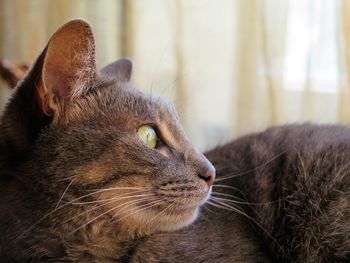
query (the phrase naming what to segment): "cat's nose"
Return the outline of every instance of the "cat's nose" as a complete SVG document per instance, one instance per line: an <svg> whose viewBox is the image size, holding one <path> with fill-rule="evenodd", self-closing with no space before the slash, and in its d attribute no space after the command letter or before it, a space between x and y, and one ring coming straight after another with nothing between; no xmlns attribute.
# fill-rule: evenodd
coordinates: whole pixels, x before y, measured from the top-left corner
<svg viewBox="0 0 350 263"><path fill-rule="evenodd" d="M204 171L200 173L199 172L199 177L203 179L207 183L208 187L211 187L213 184L216 176L216 172L214 167L209 162L207 169L204 169Z"/></svg>

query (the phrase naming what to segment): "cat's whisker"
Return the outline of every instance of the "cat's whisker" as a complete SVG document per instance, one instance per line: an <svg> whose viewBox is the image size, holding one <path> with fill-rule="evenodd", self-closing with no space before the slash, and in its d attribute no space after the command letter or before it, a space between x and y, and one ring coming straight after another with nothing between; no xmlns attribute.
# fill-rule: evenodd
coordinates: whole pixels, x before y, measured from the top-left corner
<svg viewBox="0 0 350 263"><path fill-rule="evenodd" d="M121 207L120 205L121 209L117 212L122 213L126 210L128 210L128 208L133 206L133 205L138 203L137 201L136 203L130 202L126 202L128 203L124 203ZM137 209L141 207L146 206L149 204L150 199L148 198L144 198L141 200L142 199L138 199L139 202L139 200L143 201L139 203L146 203L144 204L143 204L137 207L133 207L133 209ZM152 200L154 201L150 201L152 202L159 201L157 200Z"/></svg>
<svg viewBox="0 0 350 263"><path fill-rule="evenodd" d="M62 222L62 224L64 224L77 218L85 214L89 214L88 213L103 207L104 206L105 206L114 202L116 202L116 200L113 200L106 202L102 204L94 206L93 208L86 210L68 219Z"/></svg>
<svg viewBox="0 0 350 263"><path fill-rule="evenodd" d="M250 220L251 220L265 231L266 231L257 221L247 214L238 208L229 204L228 204L221 200L214 199L210 199L210 201L207 201L207 203L216 207L224 209L230 211L236 212L241 215L242 215Z"/></svg>
<svg viewBox="0 0 350 263"><path fill-rule="evenodd" d="M132 207L134 204L134 203L132 203L124 206L117 212L120 214L124 213L124 211L128 212L137 211L141 211L143 207L146 207L150 205L151 204L156 203L161 201L159 200L155 200L151 202L148 202L139 206L135 207ZM115 223L116 222L115 220L111 220L111 223ZM143 200L143 202L147 201L148 200ZM128 209L128 207L130 207L132 208ZM125 215L127 218L128 213L127 215ZM136 204L137 204L136 202L135 205ZM122 219L121 217L120 219Z"/></svg>
<svg viewBox="0 0 350 263"><path fill-rule="evenodd" d="M149 97L150 101L152 98L153 88L155 81L155 77L153 76L156 76L159 70L159 67L163 60L165 55L165 49L162 53L162 54L159 59L154 70L152 80L150 86L150 90Z"/></svg>
<svg viewBox="0 0 350 263"><path fill-rule="evenodd" d="M161 204L165 202L161 200L155 200L155 201L148 203L142 206L134 208L128 211L132 213L129 213L122 217L117 219L117 220L110 222L112 223L116 223L126 218L131 216L132 215L142 211Z"/></svg>
<svg viewBox="0 0 350 263"><path fill-rule="evenodd" d="M99 189L90 189L86 191L91 192L98 193L106 191L123 190L150 190L154 188L147 187L149 188L143 187L127 187L123 186L119 187L118 186L116 187L105 188Z"/></svg>
<svg viewBox="0 0 350 263"><path fill-rule="evenodd" d="M227 185L219 184L215 184L214 182L213 187L226 188L228 188L238 192L242 193L242 192L239 188Z"/></svg>
<svg viewBox="0 0 350 263"><path fill-rule="evenodd" d="M131 197L125 197L127 198L114 199L106 202L102 204L96 206L81 213L77 215L73 218L69 219L71 220L80 216L88 213L98 209L109 204L125 199L131 199ZM149 200L150 197L152 197L151 195L149 196L146 195L142 197L136 197L139 199L129 201L122 204L119 206L124 206L129 204L132 205L134 201L136 202L143 201L141 202Z"/></svg>
<svg viewBox="0 0 350 263"><path fill-rule="evenodd" d="M67 234L70 235L71 235L75 233L81 229L87 226L98 219L115 210L124 205L126 204L121 204L121 205L114 207L97 216L91 220L90 220L86 223L74 230ZM133 200L132 203L133 204L140 202L144 202L144 200Z"/></svg>
<svg viewBox="0 0 350 263"><path fill-rule="evenodd" d="M242 201L238 201L222 197L223 196L220 196L223 193L218 193L212 192L213 195L209 198L212 200L218 200L230 202L240 204L247 204L247 202ZM228 196L233 197L235 196L227 195L226 194L224 196ZM219 195L219 196L215 196L215 194ZM240 200L242 200L241 198Z"/></svg>
<svg viewBox="0 0 350 263"><path fill-rule="evenodd" d="M276 203L282 201L281 199L276 200L272 201L262 202L254 202L238 201L225 198L221 197L212 196L213 199L215 199L230 202L238 204L251 205L264 205ZM236 196L228 194L215 192L212 192L212 194L213 194L235 198L237 198ZM240 198L238 198L241 200L244 200Z"/></svg>
<svg viewBox="0 0 350 263"><path fill-rule="evenodd" d="M92 204L101 203L112 200L125 199L131 197L142 197L141 193L144 193L144 195L148 194L149 196L153 195L151 193L141 190L139 191L134 191L130 193L126 193L124 194L115 196L107 199L96 200L92 201L80 202L69 203L72 205L85 205ZM130 195L132 194L141 194L139 195Z"/></svg>
<svg viewBox="0 0 350 263"><path fill-rule="evenodd" d="M207 205L205 205L202 207L212 213L217 214L216 212L210 209L209 209ZM210 201L208 200L206 203L207 203Z"/></svg>
<svg viewBox="0 0 350 263"><path fill-rule="evenodd" d="M275 238L259 223L253 218L247 214L236 207L235 207L230 204L224 203L226 202L211 199L211 201L207 201L207 203L219 208L235 212L245 217L250 220L266 234L278 247L283 254L285 254L284 250L283 249L279 244Z"/></svg>
<svg viewBox="0 0 350 263"><path fill-rule="evenodd" d="M149 224L153 221L159 216L167 210L174 206L176 204L174 203L173 203L169 205L161 211L151 219L146 222L146 226L147 225Z"/></svg>
<svg viewBox="0 0 350 263"><path fill-rule="evenodd" d="M216 185L214 182L213 187L217 187L228 188L238 191L240 191L239 188L227 185L217 184Z"/></svg>
<svg viewBox="0 0 350 263"><path fill-rule="evenodd" d="M58 182L69 181L73 179L75 179L79 176L75 175L73 176L68 177L61 179L59 179Z"/></svg>
<svg viewBox="0 0 350 263"><path fill-rule="evenodd" d="M32 230L39 224L44 220L54 213L75 202L82 199L93 195L99 193L104 192L102 191L97 191L90 193L77 198L65 203L62 205L53 209L52 211L46 214L39 219L32 225L26 230L22 232L23 233L16 238L19 238L23 236L24 236ZM114 187L113 189L115 189ZM124 187L123 189L125 189ZM109 188L108 190L110 190Z"/></svg>
<svg viewBox="0 0 350 263"><path fill-rule="evenodd" d="M67 234L70 235L71 235L75 233L79 230L83 228L100 218L107 214L116 209L116 207L112 208L97 216L91 220L79 227Z"/></svg>
<svg viewBox="0 0 350 263"><path fill-rule="evenodd" d="M168 83L167 84L162 90L159 94L158 98L164 97L163 96L163 94L168 90L174 88L178 81L179 81L179 77L176 78L172 81L171 81Z"/></svg>
<svg viewBox="0 0 350 263"><path fill-rule="evenodd" d="M198 216L198 218L202 218L207 222L209 223L210 221L210 219L202 213L199 213ZM208 211L217 215L218 214L213 211L206 208L207 211L208 209Z"/></svg>
<svg viewBox="0 0 350 263"><path fill-rule="evenodd" d="M88 194L82 196L72 200L68 202L65 202L63 206L69 205L75 203L75 201L78 201L87 197L92 196L96 194L102 193L105 192L106 189L101 189ZM134 189L122 188L113 188L114 191L115 190L132 190ZM145 190L144 189L145 193L153 193L153 192ZM108 188L107 192L112 190L112 188ZM138 192L137 189L135 188L135 191ZM130 194L130 192L126 193L124 194ZM124 195L120 195L118 196L122 196Z"/></svg>
<svg viewBox="0 0 350 263"><path fill-rule="evenodd" d="M207 201L207 204L211 205L215 207L220 208L227 210L236 212L236 208L230 208L230 209L225 206L220 202L217 201L213 199L211 199ZM241 212L240 209L239 211Z"/></svg>
<svg viewBox="0 0 350 263"><path fill-rule="evenodd" d="M242 172L234 173L230 173L226 176L216 178L215 181L217 182L226 180L242 176L250 173L253 172L259 168L257 167L255 168L253 168L253 169Z"/></svg>
<svg viewBox="0 0 350 263"><path fill-rule="evenodd" d="M214 184L213 187L214 190L214 187L222 188L226 188L231 189L234 191L238 192L239 193L244 197L245 197L245 195L242 190L239 189L239 188L227 185L219 184Z"/></svg>
<svg viewBox="0 0 350 263"><path fill-rule="evenodd" d="M248 174L262 168L270 163L285 153L286 152L282 152L276 155L272 158L264 163L256 167L249 170L243 171L245 172L232 173L226 176L220 177L215 179L216 182L220 182L221 181L230 179L238 177L244 175Z"/></svg>
<svg viewBox="0 0 350 263"><path fill-rule="evenodd" d="M236 205L234 204L240 205L238 204L243 204L247 205L249 203L241 202L237 202L233 200L228 199L219 197L211 196L211 199L210 200L214 201L220 204L231 205ZM237 209L239 208L237 207L236 207Z"/></svg>
<svg viewBox="0 0 350 263"><path fill-rule="evenodd" d="M73 184L76 179L76 177L72 179L65 189L58 202L55 208L59 208L58 207L60 204L64 196L68 190L71 185Z"/></svg>
<svg viewBox="0 0 350 263"><path fill-rule="evenodd" d="M112 200L108 201L96 206L81 213L63 222L64 223L65 223L81 216L88 213L98 209L109 204L125 199L128 199L132 197L125 197L123 198L116 199L118 198L116 198ZM126 205L130 203L133 204L133 202L139 202L148 200L150 196L145 196L141 198L140 198L136 200L132 200L128 202L126 202L120 205L121 206Z"/></svg>
<svg viewBox="0 0 350 263"><path fill-rule="evenodd" d="M224 196L234 198L232 199L240 200L237 202L243 202L245 203L244 199L237 196L225 193L218 192L214 191L212 191L211 194Z"/></svg>

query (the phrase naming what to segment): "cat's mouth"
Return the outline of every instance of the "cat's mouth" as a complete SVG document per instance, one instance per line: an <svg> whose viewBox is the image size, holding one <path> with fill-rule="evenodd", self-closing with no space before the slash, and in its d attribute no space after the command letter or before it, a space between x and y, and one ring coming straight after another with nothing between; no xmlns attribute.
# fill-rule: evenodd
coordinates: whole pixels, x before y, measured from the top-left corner
<svg viewBox="0 0 350 263"><path fill-rule="evenodd" d="M171 204L171 206L169 210L169 213L176 213L176 214L184 212L185 213L189 213L187 212L192 211L199 208L207 201L209 197L209 192L206 196L199 198L192 198L195 200L184 200L178 201L174 200Z"/></svg>
<svg viewBox="0 0 350 263"><path fill-rule="evenodd" d="M163 214L167 220L168 228L172 229L173 228L177 229L188 225L195 221L198 216L199 210L202 205L206 203L206 202L210 197L211 191L211 187L206 190L200 191L189 192L174 198L165 205L157 209L156 213Z"/></svg>
<svg viewBox="0 0 350 263"><path fill-rule="evenodd" d="M162 200L168 203L171 203L171 209L168 211L173 211L181 213L183 211L187 212L191 210L195 210L204 204L210 197L212 187L202 187L202 185L188 185L186 186L178 186L170 188L164 187L166 188L159 188L156 195Z"/></svg>
<svg viewBox="0 0 350 263"><path fill-rule="evenodd" d="M200 207L207 201L210 196L211 190L210 188L205 191L203 188L201 192L199 189L191 191L175 192L167 191L165 195L160 193L153 195L153 198L148 198L141 202L135 201L125 201L126 206L121 204L121 209L117 209L113 214L116 222L119 222L131 228L135 227L139 233L143 230L147 233L151 233L157 231L171 231L179 229L188 225L195 221L197 219ZM128 207L125 209L122 207Z"/></svg>

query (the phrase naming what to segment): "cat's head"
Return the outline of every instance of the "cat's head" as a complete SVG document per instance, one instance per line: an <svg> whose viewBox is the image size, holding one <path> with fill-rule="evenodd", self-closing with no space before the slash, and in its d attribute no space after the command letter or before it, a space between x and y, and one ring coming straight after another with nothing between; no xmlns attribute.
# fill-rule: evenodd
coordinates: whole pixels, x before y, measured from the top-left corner
<svg viewBox="0 0 350 263"><path fill-rule="evenodd" d="M143 93L129 83L132 70L132 63L126 59L119 60L105 67L100 71L96 70L94 37L90 27L85 21L73 20L61 27L52 37L46 47L16 91L3 116L1 127L1 146L4 156L2 161L8 172L11 181L11 173L29 188L34 187L38 195L44 196L52 209L61 206L69 207L71 215L76 210L76 219L65 223L74 225L70 229L83 229L89 225L104 218L124 228L139 234L178 229L191 223L197 216L199 207L208 199L216 171L206 158L194 149L184 134L174 109L160 98Z"/></svg>

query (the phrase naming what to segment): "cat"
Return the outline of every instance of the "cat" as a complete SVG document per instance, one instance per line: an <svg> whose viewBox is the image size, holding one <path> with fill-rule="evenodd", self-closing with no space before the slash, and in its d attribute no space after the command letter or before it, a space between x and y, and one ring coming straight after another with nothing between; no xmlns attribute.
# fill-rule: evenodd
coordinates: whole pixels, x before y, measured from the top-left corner
<svg viewBox="0 0 350 263"><path fill-rule="evenodd" d="M130 84L133 63L127 59L118 60L98 71L96 67L94 39L90 26L83 20L72 20L60 28L51 38L45 48L22 81L17 85L1 119L0 130L0 254L1 262L173 262L350 262L350 178L347 174L350 163L347 159L350 148L350 127L338 125L293 125L270 128L264 132L248 135L212 150L203 155L194 149L184 134L174 108L160 98L145 94Z"/></svg>
<svg viewBox="0 0 350 263"><path fill-rule="evenodd" d="M64 25L52 36L47 45L29 71L27 75L15 89L14 94L2 117L0 128L1 199L0 204L0 254L1 262L118 262L126 253L135 240L159 231L171 231L179 229L192 223L199 213L199 207L208 200L215 175L215 169L205 157L191 146L182 129L174 109L160 98L148 96L129 84L132 68L131 60L123 59L110 64L98 71L96 67L94 37L90 26L82 20L73 20Z"/></svg>

